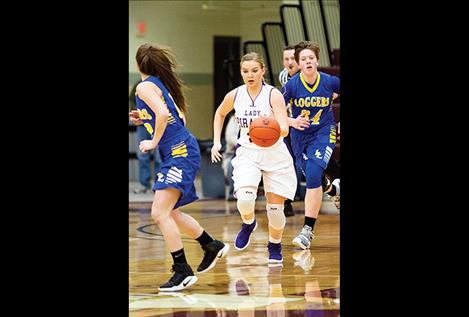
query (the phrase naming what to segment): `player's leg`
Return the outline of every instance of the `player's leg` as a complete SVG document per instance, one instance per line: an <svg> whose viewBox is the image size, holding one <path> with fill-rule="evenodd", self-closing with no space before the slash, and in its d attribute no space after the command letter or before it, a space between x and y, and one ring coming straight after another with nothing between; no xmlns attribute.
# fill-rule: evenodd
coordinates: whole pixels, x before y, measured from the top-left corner
<svg viewBox="0 0 469 317"><path fill-rule="evenodd" d="M321 181L323 170L321 166L310 160L306 164L305 174L307 186L304 202L305 204L305 216L304 225L300 233L293 239L292 243L297 246L301 247L303 249L310 249L311 241L314 237L313 229L321 207L323 194Z"/></svg>
<svg viewBox="0 0 469 317"><path fill-rule="evenodd" d="M204 256L196 271L202 273L206 272L213 268L219 259L223 258L227 253L229 249L229 245L224 243L223 242L212 238L194 218L178 209L174 209L172 212L172 216L180 229L191 238L197 240L204 252Z"/></svg>
<svg viewBox="0 0 469 317"><path fill-rule="evenodd" d="M311 240L314 239L314 226L320 210L323 196L322 181L323 174L328 164L335 146L335 126L331 125L319 131L317 137L306 146L306 150L302 158L300 163L305 175L307 188L305 198L305 218L304 225L299 235L293 239L292 243L304 249L310 248Z"/></svg>
<svg viewBox="0 0 469 317"><path fill-rule="evenodd" d="M281 242L286 222L286 217L284 213L284 202L286 199L285 197L275 194L271 192L266 193L267 202L266 207L269 224L268 228L269 232L269 239L268 246L269 258L268 262L270 266L278 264L280 265L283 261Z"/></svg>
<svg viewBox="0 0 469 317"><path fill-rule="evenodd" d="M277 149L275 154L269 157L262 165L264 186L266 193L267 204L266 205L267 215L269 222L269 241L268 245L269 257L269 265L273 265L282 263L283 259L281 251L281 242L286 222L286 216L284 212L284 201L287 199L293 200L296 192L297 181L294 164L292 159L286 148L282 149Z"/></svg>
<svg viewBox="0 0 469 317"><path fill-rule="evenodd" d="M247 149L239 148L236 153L236 156L232 159L233 171L234 195L237 200L237 207L243 222L241 229L236 237L234 245L236 249L243 250L249 245L252 232L256 230L257 224L255 217L255 201L257 197L257 192L262 174L258 166L253 163L253 159L256 155L256 153Z"/></svg>
<svg viewBox="0 0 469 317"><path fill-rule="evenodd" d="M243 221L241 229L238 233L235 241L234 245L237 250L243 250L249 245L252 232L256 230L257 226L257 222L255 218L255 201L257 197L257 187L249 186L245 187L237 188L237 190L235 186L235 196L237 200L237 208Z"/></svg>
<svg viewBox="0 0 469 317"><path fill-rule="evenodd" d="M151 215L158 226L164 238L166 244L173 258L174 263L172 267L174 274L168 281L159 287L159 291L178 291L188 287L195 283L197 279L187 261L185 255L179 229L171 214L172 209L173 210L176 203L181 195L180 191L174 188L167 188L155 191L155 197L152 206Z"/></svg>

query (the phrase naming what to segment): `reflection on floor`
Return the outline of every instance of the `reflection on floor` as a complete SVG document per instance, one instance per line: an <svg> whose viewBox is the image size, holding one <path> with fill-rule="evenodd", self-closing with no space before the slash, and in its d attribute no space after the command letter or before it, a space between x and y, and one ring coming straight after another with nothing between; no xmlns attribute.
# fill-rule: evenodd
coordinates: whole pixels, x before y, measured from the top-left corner
<svg viewBox="0 0 469 317"><path fill-rule="evenodd" d="M239 251L232 247L226 257L218 262L216 266L208 272L198 275L198 282L183 292L165 293L157 291L157 286L167 281L171 275L170 271L172 260L166 248L160 232L150 216L151 202L130 203L129 210L130 233L129 266L130 270L129 281L129 316L318 316L339 316L340 302L339 241L339 213L331 208L326 212L321 212L315 227L316 239L313 240L311 250L302 250L292 245L291 241L299 232L303 224L304 205L301 201L293 203L296 216L288 217L282 242L283 266L269 267L267 263L267 247L268 233L265 201L257 201L256 206L256 216L259 226L253 234L250 245L244 251ZM236 208L236 202L227 202L223 200L200 200L181 209L196 218L209 234L232 245L241 225L240 217ZM194 270L201 261L203 252L196 241L183 234L182 236L187 259Z"/></svg>

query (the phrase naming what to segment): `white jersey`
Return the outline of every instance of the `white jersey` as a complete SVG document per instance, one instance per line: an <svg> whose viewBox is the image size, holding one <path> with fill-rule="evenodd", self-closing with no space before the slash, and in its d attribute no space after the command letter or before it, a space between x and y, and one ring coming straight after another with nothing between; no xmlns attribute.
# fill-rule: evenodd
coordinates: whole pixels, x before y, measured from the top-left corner
<svg viewBox="0 0 469 317"><path fill-rule="evenodd" d="M248 133L251 122L261 116L273 116L273 110L270 101L272 90L277 88L264 83L257 97L253 100L249 94L246 85L243 85L237 88L234 99L234 106L236 121L240 129L240 135L237 142L240 145L249 148L263 150L268 148L258 146L250 141ZM268 149L275 148L278 144L283 143L283 137L280 137L278 141Z"/></svg>

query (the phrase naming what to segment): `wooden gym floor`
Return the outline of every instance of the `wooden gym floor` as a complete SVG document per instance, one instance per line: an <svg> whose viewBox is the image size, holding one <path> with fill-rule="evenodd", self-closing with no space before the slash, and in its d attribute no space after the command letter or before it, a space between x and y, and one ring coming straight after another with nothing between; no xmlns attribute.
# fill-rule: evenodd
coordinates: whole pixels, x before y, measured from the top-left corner
<svg viewBox="0 0 469 317"><path fill-rule="evenodd" d="M296 216L288 217L282 241L283 267L269 268L267 264L267 245L268 237L265 201L256 201L256 218L259 224L247 249L238 252L232 245L241 225L241 219L236 208L236 202L221 200L200 200L180 209L198 220L207 232L215 238L230 244L230 250L226 257L220 260L215 267L207 273L199 274L197 283L185 290L173 293L159 294L156 287L170 279L172 260L159 230L150 217L151 202L129 204L129 317L166 316L296 316L335 317L340 315L339 228L340 216L332 202L325 200L314 229L316 237L312 243L311 250L302 250L292 245L291 241L302 229L304 218L304 202L293 203ZM194 272L204 255L198 242L182 234L186 257Z"/></svg>

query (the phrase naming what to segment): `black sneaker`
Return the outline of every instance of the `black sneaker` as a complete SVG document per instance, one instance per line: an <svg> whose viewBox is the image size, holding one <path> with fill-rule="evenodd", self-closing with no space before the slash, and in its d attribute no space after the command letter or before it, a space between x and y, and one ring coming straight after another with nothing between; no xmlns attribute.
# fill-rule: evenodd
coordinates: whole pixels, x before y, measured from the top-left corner
<svg viewBox="0 0 469 317"><path fill-rule="evenodd" d="M206 272L215 266L216 263L219 259L224 257L227 253L229 249L229 245L222 242L218 240L215 240L201 247L205 253L201 263L200 264L197 269L197 273L202 273Z"/></svg>
<svg viewBox="0 0 469 317"><path fill-rule="evenodd" d="M285 200L284 207L284 213L286 217L290 217L295 215L292 205L292 201L290 200Z"/></svg>
<svg viewBox="0 0 469 317"><path fill-rule="evenodd" d="M164 292L170 292L179 291L184 289L192 285L196 282L198 278L194 274L190 266L186 263L176 263L171 267L174 274L170 279L170 280L159 287L159 291Z"/></svg>

